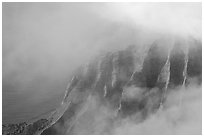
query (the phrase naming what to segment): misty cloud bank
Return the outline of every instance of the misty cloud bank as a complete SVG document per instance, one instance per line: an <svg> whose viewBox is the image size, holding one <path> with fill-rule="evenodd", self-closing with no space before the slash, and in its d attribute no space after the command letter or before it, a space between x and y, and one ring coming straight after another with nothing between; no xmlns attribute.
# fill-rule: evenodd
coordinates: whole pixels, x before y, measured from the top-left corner
<svg viewBox="0 0 204 137"><path fill-rule="evenodd" d="M143 118L142 113L138 112L128 117L124 118L120 117L121 118L116 118L116 113L108 105L104 105L99 102L96 96L91 96L87 101L83 110L78 113L81 113L74 126L72 129L71 134L116 134L120 135L127 134L136 134L140 135L144 134L148 135L149 134L181 134L201 134L202 128L202 102L201 95L202 91L201 86L197 86L197 84L192 84L186 88L178 87L177 89L169 91L169 93L167 97L167 101L163 104L164 108L159 110L155 113L149 112L149 116L145 119ZM183 93L182 105L180 105L180 93ZM149 107L151 110L151 104L154 104L155 100L150 100L154 102L152 102L145 107ZM131 90L138 90L137 86L134 89L133 86ZM136 98L141 98L142 96L137 95ZM70 134L70 129L67 133ZM60 133L60 126L58 130Z"/></svg>

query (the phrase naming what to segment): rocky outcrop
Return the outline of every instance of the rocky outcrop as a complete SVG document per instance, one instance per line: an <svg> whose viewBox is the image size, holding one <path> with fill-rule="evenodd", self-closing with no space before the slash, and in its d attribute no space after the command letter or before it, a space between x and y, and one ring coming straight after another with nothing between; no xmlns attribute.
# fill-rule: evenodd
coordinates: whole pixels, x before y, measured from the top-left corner
<svg viewBox="0 0 204 137"><path fill-rule="evenodd" d="M9 124L3 125L2 130L3 128L2 134L13 135L24 135L29 134L27 135L39 134L48 126L51 121L50 121L46 119L41 119L33 123L29 124L28 124L25 122L17 124Z"/></svg>

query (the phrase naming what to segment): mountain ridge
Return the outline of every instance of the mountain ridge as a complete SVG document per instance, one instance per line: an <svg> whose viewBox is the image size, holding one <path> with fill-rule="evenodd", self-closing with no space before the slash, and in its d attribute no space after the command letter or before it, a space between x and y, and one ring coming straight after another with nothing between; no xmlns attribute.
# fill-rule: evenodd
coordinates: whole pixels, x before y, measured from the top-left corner
<svg viewBox="0 0 204 137"><path fill-rule="evenodd" d="M91 62L81 69L79 69L72 79L67 87L61 106L54 111L48 119L42 119L30 124L25 123L14 125L11 124L3 125L3 134L73 134L73 129L77 121L86 111L86 103L92 96L96 97L99 104L108 105L116 113L115 118L120 117L127 117L139 112L143 114L143 120L147 117L150 112L153 113L161 108L169 89L181 86L186 86L191 77L199 77L199 85L202 81L201 73L202 75L202 49L202 44L195 40L189 41L188 52L185 51L183 47L186 47L185 42L176 41L172 48L168 48L161 44L159 40L153 43L148 49L140 53L134 45L129 46L125 49L112 52L108 52L101 57L95 59ZM135 98L131 99L129 95L132 91L134 96L135 92L127 89L131 87L134 89L138 89L137 93L140 98ZM150 103L153 99L155 103Z"/></svg>

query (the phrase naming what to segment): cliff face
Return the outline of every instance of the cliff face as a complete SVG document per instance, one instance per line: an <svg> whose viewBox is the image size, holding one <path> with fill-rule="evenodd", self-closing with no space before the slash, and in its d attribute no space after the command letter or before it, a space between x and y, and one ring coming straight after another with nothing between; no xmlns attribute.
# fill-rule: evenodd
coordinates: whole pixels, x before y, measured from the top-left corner
<svg viewBox="0 0 204 137"><path fill-rule="evenodd" d="M147 50L141 51L139 50L133 45L123 50L107 53L103 56L97 58L83 68L79 69L73 77L66 90L66 93L62 102L61 107L57 108L46 121L48 121L46 125L40 129L37 128L34 132L27 132L28 126L24 124L22 133L25 134L49 134L72 134L72 130L80 116L87 111L83 108L87 107L85 102L90 99L90 96L95 96L99 104L108 105L116 114L114 118L121 117L127 117L139 112L142 114L144 120L148 116L149 112L155 112L160 108L165 100L165 94L168 94L169 89L179 86L184 86L188 84L188 80L193 77L199 77L199 84L201 84L202 78L201 79L202 67L202 56L201 43L194 40L187 43L176 41L172 48L168 48L160 43L160 41L155 41ZM3 126L3 134L14 134L17 132L11 132L11 126ZM131 96L128 92L130 87L134 87ZM137 96L138 94L138 97L131 98L132 95ZM41 124L37 127L43 126ZM35 123L33 123L33 129Z"/></svg>

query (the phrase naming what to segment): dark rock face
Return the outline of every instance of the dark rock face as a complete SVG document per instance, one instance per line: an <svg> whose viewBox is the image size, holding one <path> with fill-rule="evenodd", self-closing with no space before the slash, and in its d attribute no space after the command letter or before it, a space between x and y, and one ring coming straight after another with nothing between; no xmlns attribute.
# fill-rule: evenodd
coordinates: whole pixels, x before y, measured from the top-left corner
<svg viewBox="0 0 204 137"><path fill-rule="evenodd" d="M168 59L168 52L165 46L161 45L159 40L149 47L146 57L145 55L141 70L136 71L135 66L137 59L135 52L137 48L133 46L129 46L127 49L114 52L110 52L88 64L85 68L80 69L70 82L68 87L66 90L66 94L64 98L63 103L67 108L55 123L51 124L53 120L49 119L39 120L32 124L21 123L21 127L13 128L13 125L7 126L3 125L3 134L35 134L42 129L44 130L41 134L72 134L72 130L78 118L83 111L85 102L89 99L89 95L97 96L98 101L102 104L108 104L109 107L117 112L117 117L127 117L140 111L144 119L148 116L149 112L154 112L158 110L164 90L165 80L162 84L158 84L158 78ZM182 85L184 78L185 56L188 56L187 73L188 78L195 77L201 77L202 71L202 51L201 49L202 45L196 41L190 42L190 44L195 46L190 46L188 55L184 51L180 42L176 42L170 54L169 63L170 61L169 73L170 75L168 88L173 88ZM125 94L124 91L126 87L132 87L136 93L142 91L139 98L124 99ZM137 92L134 88L137 87Z"/></svg>
<svg viewBox="0 0 204 137"><path fill-rule="evenodd" d="M191 41L189 46L188 57L189 57L187 71L189 77L194 77L201 76L202 74L202 43L195 41ZM201 83L201 78L200 81Z"/></svg>
<svg viewBox="0 0 204 137"><path fill-rule="evenodd" d="M144 109L145 103L146 103L145 99L142 99L142 101L135 100L131 100L123 101L121 103L121 109L119 114L124 117L125 116L135 114L137 112L142 111L140 110Z"/></svg>
<svg viewBox="0 0 204 137"><path fill-rule="evenodd" d="M184 79L183 73L185 62L185 54L183 50L182 49L181 45L178 44L180 43L176 43L175 47L174 45L172 52L171 50L170 61L170 83L171 85L176 86L181 85Z"/></svg>
<svg viewBox="0 0 204 137"><path fill-rule="evenodd" d="M156 92L150 92L150 89L156 87L158 77L167 59L167 55L164 55L165 52L166 54L166 49L165 49L157 43L155 42L150 48L147 55L144 60L142 70L138 72L134 73L133 78L129 85L130 87L132 83L134 86L148 89L140 96L141 98L140 99L126 100L122 100L121 105L120 113L119 114L123 117L130 116L128 115L134 114L138 112L141 112L145 118L150 110L147 109L152 108L152 111L159 108L159 106L161 94L159 90L155 93ZM153 96L157 97L157 101L155 97L155 104L152 105L155 105L151 107L147 107L149 100L150 99L154 97Z"/></svg>
<svg viewBox="0 0 204 137"><path fill-rule="evenodd" d="M130 84L129 85L133 84L134 85L138 87L144 87L142 88L146 87L146 78L143 73L144 72L136 72L135 74L134 72L133 78Z"/></svg>
<svg viewBox="0 0 204 137"><path fill-rule="evenodd" d="M113 55L111 53L107 53L105 57L104 56L102 60L98 62L98 75L96 77L95 85L94 90L98 92L96 93L99 94L101 96L105 95L104 94L104 86L106 85L109 90L111 87L111 77L113 69L113 65L112 61L113 59Z"/></svg>
<svg viewBox="0 0 204 137"><path fill-rule="evenodd" d="M149 51L147 57L146 57L144 62L142 71L146 80L146 87L151 88L155 87L158 77L159 73L160 75L161 70L165 63L167 58L167 54L166 56L162 56L162 52L163 54L164 52L166 50L161 47L156 44L158 43L156 43L151 46Z"/></svg>

